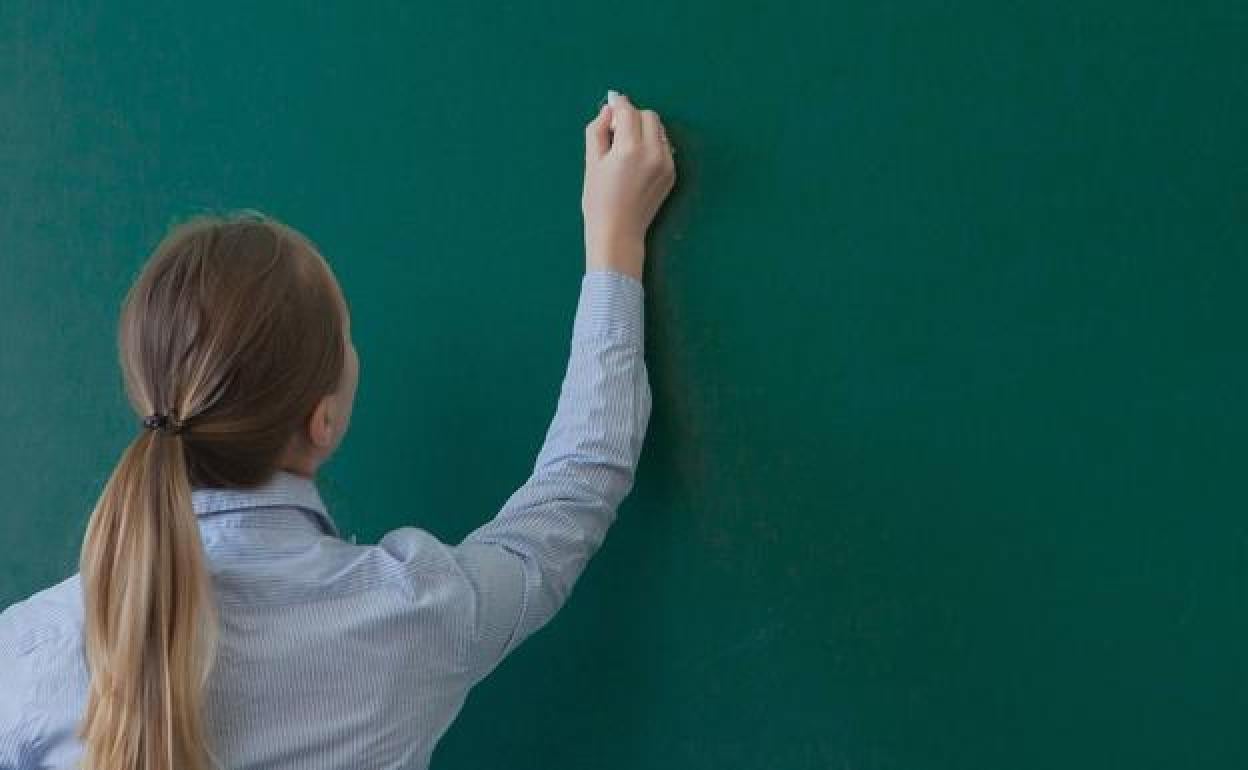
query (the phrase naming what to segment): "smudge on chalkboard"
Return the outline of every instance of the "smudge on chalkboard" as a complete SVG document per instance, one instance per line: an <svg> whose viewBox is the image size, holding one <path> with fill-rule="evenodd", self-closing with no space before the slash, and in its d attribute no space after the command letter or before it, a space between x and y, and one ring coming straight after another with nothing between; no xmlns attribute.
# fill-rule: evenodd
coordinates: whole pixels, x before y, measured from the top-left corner
<svg viewBox="0 0 1248 770"><path fill-rule="evenodd" d="M646 352L654 405L648 440L650 460L644 472L639 471L639 482L668 501L697 494L707 479L702 419L698 413L689 365L686 315L682 303L690 294L675 281L697 272L682 262L689 257L677 245L684 237L691 210L698 194L697 173L697 145L679 122L665 120L665 127L674 144L688 148L681 156L673 189L653 222L648 238L646 272Z"/></svg>

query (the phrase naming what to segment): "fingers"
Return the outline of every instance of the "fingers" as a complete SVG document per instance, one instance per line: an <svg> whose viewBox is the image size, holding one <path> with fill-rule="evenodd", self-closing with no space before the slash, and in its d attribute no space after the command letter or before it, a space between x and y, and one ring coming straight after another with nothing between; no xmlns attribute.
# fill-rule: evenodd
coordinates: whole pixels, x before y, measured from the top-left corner
<svg viewBox="0 0 1248 770"><path fill-rule="evenodd" d="M623 151L629 151L640 145L643 139L640 113L625 94L614 94L614 98L609 101L614 115L612 126L614 133L613 143Z"/></svg>
<svg viewBox="0 0 1248 770"><path fill-rule="evenodd" d="M669 155L670 151L664 127L658 114L653 110L648 109L640 111L641 118L643 142L647 149L662 155Z"/></svg>
<svg viewBox="0 0 1248 770"><path fill-rule="evenodd" d="M638 110L627 96L610 90L607 104L603 105L596 116L585 126L586 140L586 164L598 161L615 146L625 153L640 149L664 158L664 165L672 165L674 150L670 147L662 121L656 111L650 109Z"/></svg>
<svg viewBox="0 0 1248 770"><path fill-rule="evenodd" d="M645 147L644 155L651 160L655 168L661 171L661 178L674 178L675 165L673 156L674 152L668 143L664 127L661 120L655 111L646 109L641 112L643 140Z"/></svg>
<svg viewBox="0 0 1248 770"><path fill-rule="evenodd" d="M649 148L656 146L659 142L659 121L657 113L653 110L648 109L639 111L640 116L642 143Z"/></svg>
<svg viewBox="0 0 1248 770"><path fill-rule="evenodd" d="M613 109L608 105L603 105L598 114L585 126L586 154L586 163L593 162L599 159L609 150L611 145L610 134L610 128Z"/></svg>

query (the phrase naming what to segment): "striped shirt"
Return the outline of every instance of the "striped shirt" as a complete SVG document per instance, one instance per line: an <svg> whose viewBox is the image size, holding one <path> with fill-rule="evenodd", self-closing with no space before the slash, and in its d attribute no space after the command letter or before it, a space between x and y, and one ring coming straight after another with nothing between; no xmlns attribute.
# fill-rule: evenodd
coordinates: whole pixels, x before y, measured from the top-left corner
<svg viewBox="0 0 1248 770"><path fill-rule="evenodd" d="M256 489L197 488L192 495L219 608L221 635L204 711L212 748L224 768L426 768L435 745L461 709L469 690L559 610L614 520L618 506L630 491L650 414L651 396L643 354L643 285L636 279L611 270L590 270L582 278L567 366L556 411L529 479L513 493L496 516L455 545L445 544L423 529L408 525L388 532L375 546L344 541L312 480L283 470ZM82 755L75 733L84 708L88 678L83 650L81 585L77 574L0 612L0 770L69 767Z"/></svg>

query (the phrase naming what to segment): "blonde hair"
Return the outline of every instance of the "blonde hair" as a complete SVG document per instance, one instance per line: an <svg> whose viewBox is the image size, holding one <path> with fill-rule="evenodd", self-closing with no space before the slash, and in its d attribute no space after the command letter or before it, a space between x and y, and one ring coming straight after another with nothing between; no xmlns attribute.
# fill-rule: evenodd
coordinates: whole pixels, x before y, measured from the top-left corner
<svg viewBox="0 0 1248 770"><path fill-rule="evenodd" d="M249 208L229 215L198 214L172 228L157 246L125 298L117 341L128 398L139 417L168 412L184 427L177 433L139 428L104 487L87 525L80 561L85 611L85 647L90 679L86 708L78 734L84 744L83 768L94 770L201 770L218 763L208 743L202 703L218 640L215 603L192 501L192 488L204 486L251 488L271 478L284 448L305 423L322 397L339 389L345 358L345 300L330 269L310 240L290 227Z"/></svg>

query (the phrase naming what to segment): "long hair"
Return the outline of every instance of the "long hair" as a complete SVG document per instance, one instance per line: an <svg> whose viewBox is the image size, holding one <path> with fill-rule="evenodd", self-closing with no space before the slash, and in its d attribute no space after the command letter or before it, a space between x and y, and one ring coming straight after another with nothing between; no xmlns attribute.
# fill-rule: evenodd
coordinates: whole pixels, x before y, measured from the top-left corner
<svg viewBox="0 0 1248 770"><path fill-rule="evenodd" d="M80 557L85 615L85 651L91 679L79 735L84 745L83 766L89 770L203 770L216 762L204 723L203 694L213 663L218 631L215 603L192 501L192 489L203 486L250 488L270 480L285 447L302 428L322 397L338 390L344 368L346 303L330 268L311 241L297 231L252 209L226 215L198 214L171 228L155 249L124 300L118 332L119 357L129 401L139 417L169 413L180 432L142 428L123 452L90 517Z"/></svg>

